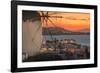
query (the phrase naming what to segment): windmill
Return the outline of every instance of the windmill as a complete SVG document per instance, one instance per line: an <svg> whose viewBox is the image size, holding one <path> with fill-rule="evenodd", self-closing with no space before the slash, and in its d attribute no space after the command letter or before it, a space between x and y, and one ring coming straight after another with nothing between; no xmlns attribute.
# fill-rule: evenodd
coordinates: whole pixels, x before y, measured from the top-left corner
<svg viewBox="0 0 100 73"><path fill-rule="evenodd" d="M42 41L42 31L41 33L42 30L41 23L40 19L41 20L38 13L35 11L25 11L27 10L24 11L23 9L22 14L22 49L23 59L24 61L24 56L29 56L27 57L32 56L33 56L37 54L40 50L41 45Z"/></svg>
<svg viewBox="0 0 100 73"><path fill-rule="evenodd" d="M43 21L43 23L46 23L47 28L48 26L48 18L49 20L50 16L48 16L49 12L44 12L30 11L23 11L22 14L23 14L22 17L23 21L22 22L22 33L23 31L22 36L22 47L23 59L24 61L24 57L25 55L27 59L27 56L31 56L35 55L40 52L40 51L42 44L43 40L42 39L42 30L41 17ZM53 39L51 32L50 35L51 33L51 38ZM53 22L51 21L50 21L51 23Z"/></svg>

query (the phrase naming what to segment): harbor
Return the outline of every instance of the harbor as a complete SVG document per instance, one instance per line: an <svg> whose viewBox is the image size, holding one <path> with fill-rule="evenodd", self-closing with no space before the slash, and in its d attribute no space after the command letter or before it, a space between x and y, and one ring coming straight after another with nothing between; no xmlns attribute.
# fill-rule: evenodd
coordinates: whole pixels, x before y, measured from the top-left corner
<svg viewBox="0 0 100 73"><path fill-rule="evenodd" d="M46 61L61 60L76 60L85 59L89 59L90 57L90 47L85 45L83 45L78 42L75 41L77 40L71 39L66 39L60 40L54 39L53 41L49 40L45 41L43 41L40 51L41 52L35 55L36 56L27 57L25 61Z"/></svg>

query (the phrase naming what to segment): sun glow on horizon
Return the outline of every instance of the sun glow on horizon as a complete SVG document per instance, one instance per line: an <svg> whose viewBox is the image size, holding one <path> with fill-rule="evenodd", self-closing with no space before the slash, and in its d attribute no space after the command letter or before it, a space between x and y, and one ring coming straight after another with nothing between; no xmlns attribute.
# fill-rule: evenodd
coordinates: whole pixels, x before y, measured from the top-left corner
<svg viewBox="0 0 100 73"><path fill-rule="evenodd" d="M71 12L48 12L48 17L46 18L41 18L42 22L42 26L45 27L56 27L54 26L59 27L66 29L74 31L77 31L83 29L85 30L83 31L87 30L85 31L89 31L90 27L90 14L89 13L85 13ZM45 11L44 13L46 13Z"/></svg>

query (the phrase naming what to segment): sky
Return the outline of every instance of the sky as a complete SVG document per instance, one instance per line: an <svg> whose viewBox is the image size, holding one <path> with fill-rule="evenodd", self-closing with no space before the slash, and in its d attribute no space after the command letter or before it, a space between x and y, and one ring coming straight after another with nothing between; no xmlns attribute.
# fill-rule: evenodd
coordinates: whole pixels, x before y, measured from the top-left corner
<svg viewBox="0 0 100 73"><path fill-rule="evenodd" d="M73 12L48 12L48 16L50 17L46 18L45 17L45 21L43 21L43 16L42 19L42 23L43 27L54 27L55 26L63 28L68 30L75 31L79 31L80 30L85 31L89 31L90 27L90 14L89 13L85 13ZM46 12L43 13L46 14Z"/></svg>

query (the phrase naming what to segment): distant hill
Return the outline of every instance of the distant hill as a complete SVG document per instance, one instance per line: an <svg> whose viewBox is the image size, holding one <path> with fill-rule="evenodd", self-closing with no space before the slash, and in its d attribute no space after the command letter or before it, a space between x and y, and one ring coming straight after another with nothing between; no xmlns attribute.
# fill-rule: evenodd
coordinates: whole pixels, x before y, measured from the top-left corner
<svg viewBox="0 0 100 73"><path fill-rule="evenodd" d="M49 28L43 27L42 30L42 34L47 35L51 35L49 34L56 35L67 34L71 34L69 35L74 34L89 34L89 32L79 32L81 31L77 32L72 31L59 27L47 27Z"/></svg>
<svg viewBox="0 0 100 73"><path fill-rule="evenodd" d="M76 30L79 32L89 32L91 30L88 28L83 28L85 29Z"/></svg>

